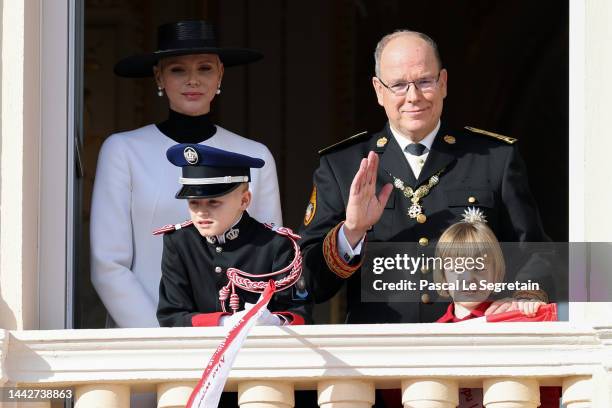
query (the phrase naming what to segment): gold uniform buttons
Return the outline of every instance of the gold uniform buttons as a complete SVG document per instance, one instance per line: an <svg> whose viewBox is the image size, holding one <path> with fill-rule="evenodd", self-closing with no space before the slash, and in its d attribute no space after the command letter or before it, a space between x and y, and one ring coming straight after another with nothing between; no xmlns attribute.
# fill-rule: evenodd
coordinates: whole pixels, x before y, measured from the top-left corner
<svg viewBox="0 0 612 408"><path fill-rule="evenodd" d="M418 223L422 223L421 224L426 222L427 218L425 214L422 213L417 215L416 220Z"/></svg>
<svg viewBox="0 0 612 408"><path fill-rule="evenodd" d="M427 238L423 237L421 237L418 242L422 246L427 246L429 242Z"/></svg>
<svg viewBox="0 0 612 408"><path fill-rule="evenodd" d="M421 299L422 303L427 304L431 302L431 298L429 294L426 293L421 295Z"/></svg>
<svg viewBox="0 0 612 408"><path fill-rule="evenodd" d="M473 204L477 202L477 201L476 197L472 196L471 195L468 199L468 202L471 204Z"/></svg>

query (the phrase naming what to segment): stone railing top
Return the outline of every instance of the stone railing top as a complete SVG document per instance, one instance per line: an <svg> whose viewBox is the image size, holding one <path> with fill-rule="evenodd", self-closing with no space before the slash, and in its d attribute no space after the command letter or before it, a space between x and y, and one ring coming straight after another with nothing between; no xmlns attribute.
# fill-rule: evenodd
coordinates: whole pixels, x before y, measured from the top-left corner
<svg viewBox="0 0 612 408"><path fill-rule="evenodd" d="M267 378L294 381L299 388L312 388L319 378L370 378L379 385L390 386L401 377L457 377L465 385L476 379L494 376L536 376L555 385L561 377L573 375L590 375L596 367L612 367L612 355L610 351L612 327L592 327L560 322L550 323L502 323L473 326L434 324L338 325L278 327L256 327L248 338L235 363L230 378L230 384L247 379ZM161 329L121 329L22 331L1 332L3 364L0 371L13 384L75 384L90 382L120 382L150 384L168 381L197 380L210 356L225 334L224 328L165 328Z"/></svg>

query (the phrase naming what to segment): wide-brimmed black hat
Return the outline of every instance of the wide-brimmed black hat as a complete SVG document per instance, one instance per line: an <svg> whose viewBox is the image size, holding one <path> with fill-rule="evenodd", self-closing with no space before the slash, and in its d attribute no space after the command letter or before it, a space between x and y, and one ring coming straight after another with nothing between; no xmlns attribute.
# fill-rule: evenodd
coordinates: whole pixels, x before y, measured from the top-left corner
<svg viewBox="0 0 612 408"><path fill-rule="evenodd" d="M245 64L259 60L264 56L254 49L219 47L214 27L211 23L204 21L180 21L173 23L165 24L158 27L158 50L151 53L133 55L120 60L114 67L115 74L119 76L133 78L153 76L153 67L160 59L171 56L195 54L217 54L225 67Z"/></svg>

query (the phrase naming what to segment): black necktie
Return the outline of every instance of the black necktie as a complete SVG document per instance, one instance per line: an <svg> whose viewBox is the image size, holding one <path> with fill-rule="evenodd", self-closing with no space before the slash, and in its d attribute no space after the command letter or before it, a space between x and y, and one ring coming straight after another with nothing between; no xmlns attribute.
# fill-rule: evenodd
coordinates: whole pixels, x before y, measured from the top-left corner
<svg viewBox="0 0 612 408"><path fill-rule="evenodd" d="M406 145L405 151L413 155L417 156L421 156L424 152L426 148L423 144L418 143L418 144L413 143Z"/></svg>

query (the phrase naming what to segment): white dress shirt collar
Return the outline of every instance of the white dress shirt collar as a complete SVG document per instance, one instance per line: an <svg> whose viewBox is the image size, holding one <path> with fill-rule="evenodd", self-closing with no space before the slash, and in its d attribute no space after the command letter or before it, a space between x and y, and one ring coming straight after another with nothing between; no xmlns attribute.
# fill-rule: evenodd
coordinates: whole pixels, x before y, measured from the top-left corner
<svg viewBox="0 0 612 408"><path fill-rule="evenodd" d="M428 152L430 150L436 135L439 130L441 125L441 121L439 120L435 128L423 139L419 143L425 146L426 148L425 152ZM392 134L400 146L401 150L405 153L405 149L409 144L414 143L410 139L404 136L390 125L390 129Z"/></svg>

